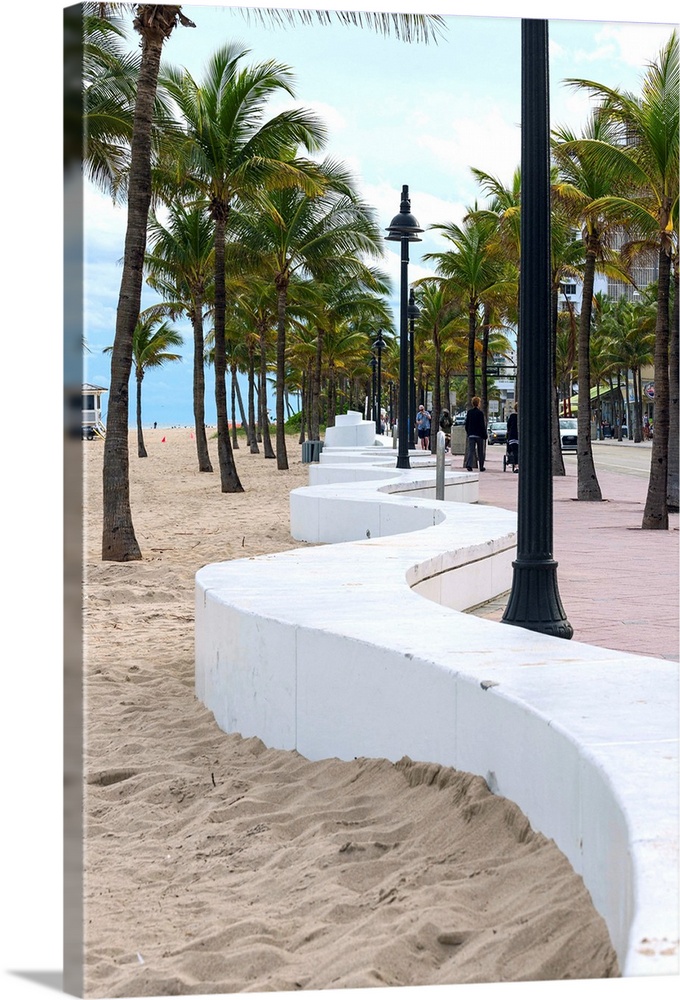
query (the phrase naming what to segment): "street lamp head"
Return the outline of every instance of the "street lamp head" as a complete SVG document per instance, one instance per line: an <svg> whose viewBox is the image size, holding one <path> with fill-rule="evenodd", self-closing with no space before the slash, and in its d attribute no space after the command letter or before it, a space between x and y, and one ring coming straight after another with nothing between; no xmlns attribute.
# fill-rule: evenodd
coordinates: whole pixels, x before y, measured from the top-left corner
<svg viewBox="0 0 680 1000"><path fill-rule="evenodd" d="M412 287L410 293L409 300L407 308L407 315L410 320L416 320L419 316L421 312L415 301L415 293Z"/></svg>
<svg viewBox="0 0 680 1000"><path fill-rule="evenodd" d="M425 231L419 225L418 220L410 213L410 202L408 185L403 185L400 208L400 212L395 216L390 224L387 228L389 234L384 238L388 241L400 241L405 238L410 242L422 241L415 234Z"/></svg>
<svg viewBox="0 0 680 1000"><path fill-rule="evenodd" d="M379 331L378 335L376 339L372 345L372 349L380 352L386 347L386 343L382 336L382 331Z"/></svg>

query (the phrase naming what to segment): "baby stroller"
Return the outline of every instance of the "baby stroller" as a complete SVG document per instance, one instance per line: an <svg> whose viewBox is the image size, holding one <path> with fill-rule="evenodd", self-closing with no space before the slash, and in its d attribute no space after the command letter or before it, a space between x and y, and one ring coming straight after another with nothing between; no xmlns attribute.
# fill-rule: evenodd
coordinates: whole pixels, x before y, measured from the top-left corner
<svg viewBox="0 0 680 1000"><path fill-rule="evenodd" d="M505 472L508 465L512 467L513 474L514 473L518 472L518 439L508 439L506 446L506 452L503 458L503 471Z"/></svg>

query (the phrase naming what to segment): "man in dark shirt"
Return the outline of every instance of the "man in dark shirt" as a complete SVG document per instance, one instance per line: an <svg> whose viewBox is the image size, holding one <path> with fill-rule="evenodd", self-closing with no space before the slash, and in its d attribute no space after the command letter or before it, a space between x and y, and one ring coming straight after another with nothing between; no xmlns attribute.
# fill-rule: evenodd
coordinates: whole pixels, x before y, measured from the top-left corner
<svg viewBox="0 0 680 1000"><path fill-rule="evenodd" d="M465 426L467 437L467 444L465 460L466 471L472 471L472 464L476 452L480 472L485 471L484 462L486 434L486 424L483 412L480 408L480 397L476 396L472 398L472 407L467 412Z"/></svg>

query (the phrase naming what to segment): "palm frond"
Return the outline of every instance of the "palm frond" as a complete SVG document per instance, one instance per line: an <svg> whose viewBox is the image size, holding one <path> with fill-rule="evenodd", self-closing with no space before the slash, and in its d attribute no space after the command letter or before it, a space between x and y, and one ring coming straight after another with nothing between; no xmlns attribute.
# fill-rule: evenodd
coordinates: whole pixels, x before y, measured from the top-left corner
<svg viewBox="0 0 680 1000"><path fill-rule="evenodd" d="M242 8L238 10L248 20L255 20L282 28L290 27L296 24L311 25L315 23L327 26L337 19L342 25L362 28L366 27L386 36L391 35L407 43L418 42L436 42L447 30L446 20L441 16L433 14L406 14L352 11L309 10Z"/></svg>

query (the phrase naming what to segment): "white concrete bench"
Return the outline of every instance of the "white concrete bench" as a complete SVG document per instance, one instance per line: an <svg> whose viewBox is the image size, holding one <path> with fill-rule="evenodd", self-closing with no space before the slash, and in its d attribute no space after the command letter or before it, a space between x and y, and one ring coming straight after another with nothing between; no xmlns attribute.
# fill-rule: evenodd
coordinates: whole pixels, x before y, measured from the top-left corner
<svg viewBox="0 0 680 1000"><path fill-rule="evenodd" d="M196 692L225 731L260 737L268 746L297 750L307 758L402 757L435 762L484 776L491 790L516 802L535 828L554 840L584 880L596 907L605 919L624 975L678 974L678 667L673 663L560 640L460 613L508 588L515 547L514 514L481 505L407 497L401 490L421 489L430 472L373 470L381 479L367 482L365 466L345 469L349 483L329 482L290 494L294 537L361 539L203 567L196 577ZM476 475L448 474L448 489L475 489ZM323 477L322 466L310 468L310 476Z"/></svg>

